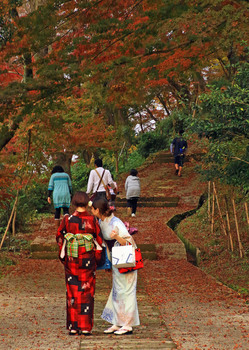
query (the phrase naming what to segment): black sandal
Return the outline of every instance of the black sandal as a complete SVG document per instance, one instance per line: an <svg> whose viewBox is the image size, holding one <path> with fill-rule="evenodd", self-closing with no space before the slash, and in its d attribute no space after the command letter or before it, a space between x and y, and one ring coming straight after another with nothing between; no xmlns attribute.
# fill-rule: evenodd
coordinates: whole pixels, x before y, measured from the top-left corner
<svg viewBox="0 0 249 350"><path fill-rule="evenodd" d="M82 330L84 331L80 330L78 332L79 335L89 336L93 334L92 333L88 331L86 331Z"/></svg>

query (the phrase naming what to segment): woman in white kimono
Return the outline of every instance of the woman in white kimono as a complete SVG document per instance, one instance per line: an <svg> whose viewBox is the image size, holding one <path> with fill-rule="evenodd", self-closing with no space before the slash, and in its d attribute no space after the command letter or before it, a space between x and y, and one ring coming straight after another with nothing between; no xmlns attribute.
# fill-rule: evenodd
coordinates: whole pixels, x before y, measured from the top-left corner
<svg viewBox="0 0 249 350"><path fill-rule="evenodd" d="M140 324L136 297L137 277L137 271L133 271L122 275L116 267L112 267L113 285L106 305L101 316L103 319L112 324L112 326L104 331L105 334L113 333L116 335L132 334L132 327ZM123 222L113 214L113 210L109 206L108 202L104 199L96 199L92 205L92 213L100 219L100 227L105 241L110 251L116 242L121 245L126 245L127 240L136 247L135 242L128 232Z"/></svg>

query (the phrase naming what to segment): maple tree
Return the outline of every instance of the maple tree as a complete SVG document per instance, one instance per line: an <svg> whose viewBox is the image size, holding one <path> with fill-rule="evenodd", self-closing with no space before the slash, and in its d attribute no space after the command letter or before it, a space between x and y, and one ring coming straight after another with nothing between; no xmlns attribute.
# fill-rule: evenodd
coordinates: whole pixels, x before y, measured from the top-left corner
<svg viewBox="0 0 249 350"><path fill-rule="evenodd" d="M138 122L142 130L146 131L146 125L152 120L156 123L176 109L183 109L190 111L199 94L206 90L206 84L215 77L222 76L232 79L236 69L234 63L244 61L245 40L248 36L248 3L244 1L220 0L212 1L176 0L170 3L166 1L136 1L126 0L115 2L110 0L80 1L43 0L15 1L4 0L1 4L0 24L1 28L0 81L0 145L2 168L12 174L23 162L28 131L31 130L30 160L29 165L35 166L38 172L48 161L51 154L68 153L69 155L83 149L90 153L100 147L112 149L117 155L124 143L131 146L131 133L127 131L127 126L131 131Z"/></svg>
<svg viewBox="0 0 249 350"><path fill-rule="evenodd" d="M25 90L36 92L35 101L48 100L53 96L58 99L61 94L71 94L75 87L90 81L91 89L100 84L105 95L104 99L106 105L113 103L116 108L144 105L149 113L148 105L157 98L167 113L178 104L188 105L197 97L194 92L205 89L205 79L207 75L217 74L217 69L213 68L208 73L201 70L206 67L215 66L216 59L225 70L225 57L231 62L243 54L243 46L239 45L241 40L245 38L247 11L246 2L225 1L208 2L176 1L172 4L160 1L153 2L147 1L126 1L113 5L112 1L78 1L56 2L50 0L36 3L30 2L30 12L17 8L21 15L15 20L16 30L7 49L9 55L23 59L22 64L28 63L23 56L32 55L24 80L28 83ZM226 70L225 74L232 73ZM97 106L99 101L94 101Z"/></svg>

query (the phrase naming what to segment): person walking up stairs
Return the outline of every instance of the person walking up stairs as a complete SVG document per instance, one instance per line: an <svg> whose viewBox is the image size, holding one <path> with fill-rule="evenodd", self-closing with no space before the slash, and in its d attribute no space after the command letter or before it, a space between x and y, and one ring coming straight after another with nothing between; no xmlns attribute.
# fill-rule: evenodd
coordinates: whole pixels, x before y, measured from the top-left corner
<svg viewBox="0 0 249 350"><path fill-rule="evenodd" d="M141 189L140 180L138 176L137 177L138 171L135 169L131 169L130 174L126 179L125 183L125 187L127 203L127 215L129 216L136 217L137 203L140 196Z"/></svg>

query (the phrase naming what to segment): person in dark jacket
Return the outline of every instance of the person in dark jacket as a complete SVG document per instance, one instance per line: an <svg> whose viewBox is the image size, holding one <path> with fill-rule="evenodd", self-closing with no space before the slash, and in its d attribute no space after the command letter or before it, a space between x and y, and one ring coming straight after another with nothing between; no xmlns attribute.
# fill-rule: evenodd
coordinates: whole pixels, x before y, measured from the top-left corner
<svg viewBox="0 0 249 350"><path fill-rule="evenodd" d="M183 136L183 130L180 130L179 132L179 136L174 139L170 147L170 150L173 155L174 155L175 167L175 175L177 175L180 177L183 175L181 174L184 161L185 155L186 154L188 145L187 146L187 141L183 139L182 134Z"/></svg>
<svg viewBox="0 0 249 350"><path fill-rule="evenodd" d="M127 203L127 214L133 216L131 217L136 217L137 203L140 196L141 187L140 184L140 180L138 176L137 177L138 171L135 169L131 169L130 174L126 179L125 183L125 187Z"/></svg>

